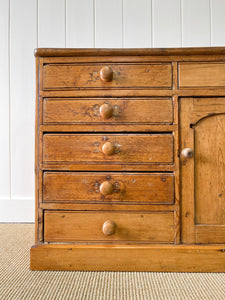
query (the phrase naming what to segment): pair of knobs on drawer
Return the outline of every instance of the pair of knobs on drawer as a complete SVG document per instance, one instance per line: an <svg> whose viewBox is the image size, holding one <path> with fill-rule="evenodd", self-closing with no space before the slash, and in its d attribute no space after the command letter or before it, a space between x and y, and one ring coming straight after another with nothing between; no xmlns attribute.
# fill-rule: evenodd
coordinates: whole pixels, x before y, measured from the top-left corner
<svg viewBox="0 0 225 300"><path fill-rule="evenodd" d="M113 77L113 72L112 68L108 66L104 66L100 71L100 77L102 81L107 82L111 81ZM100 114L103 119L108 119L112 117L113 113L113 107L109 104L102 104L100 108Z"/></svg>

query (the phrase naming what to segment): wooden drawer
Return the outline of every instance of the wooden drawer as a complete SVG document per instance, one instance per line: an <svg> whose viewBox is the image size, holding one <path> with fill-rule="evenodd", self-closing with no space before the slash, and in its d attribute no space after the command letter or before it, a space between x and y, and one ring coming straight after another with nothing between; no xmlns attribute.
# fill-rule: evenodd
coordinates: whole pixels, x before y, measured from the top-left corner
<svg viewBox="0 0 225 300"><path fill-rule="evenodd" d="M138 163L136 164L145 163L173 163L173 138L172 134L44 134L43 141L43 163L53 162L64 163L62 162L77 163L89 163L93 162L104 163Z"/></svg>
<svg viewBox="0 0 225 300"><path fill-rule="evenodd" d="M46 211L44 215L44 220L45 224L44 229L44 238L45 242L84 242L88 241L99 242L134 241L152 243L174 243L174 213L172 212L149 213L119 212L92 212L88 211L84 212L68 211Z"/></svg>
<svg viewBox="0 0 225 300"><path fill-rule="evenodd" d="M43 202L53 202L82 201L86 203L89 202L119 202L123 203L128 202L144 203L171 204L174 202L174 176L170 173L125 173L79 172L45 172L43 178Z"/></svg>
<svg viewBox="0 0 225 300"><path fill-rule="evenodd" d="M46 64L43 68L43 90L54 89L95 88L130 88L134 89L139 88L172 88L172 68L171 63L157 64L113 64L104 64ZM112 72L112 78L109 82L101 80L100 72L105 67L109 67Z"/></svg>
<svg viewBox="0 0 225 300"><path fill-rule="evenodd" d="M225 63L207 62L209 63L180 63L179 66L179 85L181 88L196 87L225 87Z"/></svg>
<svg viewBox="0 0 225 300"><path fill-rule="evenodd" d="M55 124L92 123L114 123L118 124L123 123L164 123L171 124L173 121L173 110L172 99L94 99L55 98L45 98L43 101L43 123L48 124L57 123Z"/></svg>

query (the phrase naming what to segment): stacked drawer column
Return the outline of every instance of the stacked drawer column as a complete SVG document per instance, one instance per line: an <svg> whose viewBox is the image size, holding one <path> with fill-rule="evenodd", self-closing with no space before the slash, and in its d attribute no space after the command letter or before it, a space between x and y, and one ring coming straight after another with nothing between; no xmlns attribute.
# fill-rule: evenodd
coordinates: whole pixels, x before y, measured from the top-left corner
<svg viewBox="0 0 225 300"><path fill-rule="evenodd" d="M174 190L178 180L178 166L177 157L178 147L177 118L176 114L177 96L173 97L173 90L176 85L176 75L170 62L161 63L153 62L151 57L93 57L53 57L39 58L38 113L38 124L39 136L37 162L37 169L40 175L37 179L38 195L38 243L55 243L132 244L179 244L179 219L178 192Z"/></svg>

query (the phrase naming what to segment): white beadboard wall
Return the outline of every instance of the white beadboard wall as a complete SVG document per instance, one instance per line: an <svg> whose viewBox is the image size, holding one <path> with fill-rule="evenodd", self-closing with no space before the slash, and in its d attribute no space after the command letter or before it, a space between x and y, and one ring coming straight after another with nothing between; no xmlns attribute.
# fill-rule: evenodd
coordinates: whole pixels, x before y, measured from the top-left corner
<svg viewBox="0 0 225 300"><path fill-rule="evenodd" d="M0 222L34 222L34 132L35 100L35 62L32 50L37 47L73 47L77 48L106 47L139 47L174 47L225 46L225 0L19 0L0 0L0 119Z"/></svg>

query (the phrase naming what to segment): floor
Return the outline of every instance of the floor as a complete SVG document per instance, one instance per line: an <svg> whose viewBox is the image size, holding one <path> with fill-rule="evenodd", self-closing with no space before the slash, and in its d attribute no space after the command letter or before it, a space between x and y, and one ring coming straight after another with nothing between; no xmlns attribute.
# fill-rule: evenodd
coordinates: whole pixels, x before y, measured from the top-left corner
<svg viewBox="0 0 225 300"><path fill-rule="evenodd" d="M147 300L154 299L158 300L163 299L169 300L184 299L194 299L225 300L225 273L178 273L122 272L98 272L34 271L29 271L29 248L34 242L34 224L0 224L0 299L15 300L53 299L98 300Z"/></svg>

